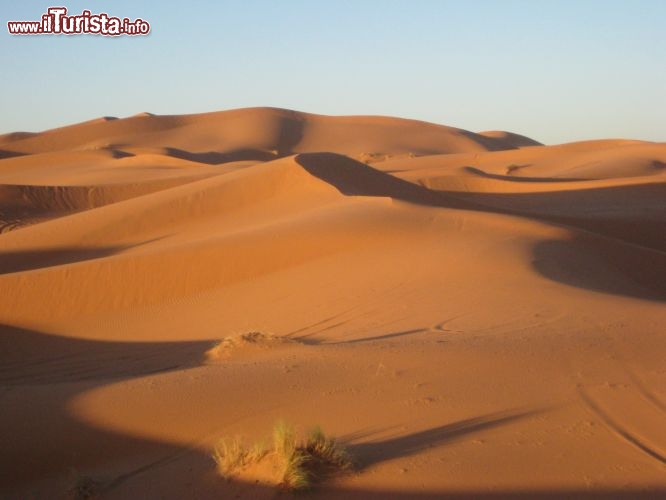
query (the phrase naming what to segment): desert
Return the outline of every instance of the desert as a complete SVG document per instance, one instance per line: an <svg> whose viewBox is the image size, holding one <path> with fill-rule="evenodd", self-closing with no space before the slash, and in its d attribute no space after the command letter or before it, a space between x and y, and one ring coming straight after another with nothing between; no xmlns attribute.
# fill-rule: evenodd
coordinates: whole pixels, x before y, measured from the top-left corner
<svg viewBox="0 0 666 500"><path fill-rule="evenodd" d="M224 439L268 443L276 422L285 422L300 436L317 425L347 453L350 466L312 475L302 498L414 499L447 498L658 498L666 495L666 143L612 138L549 145L509 131L473 131L421 121L384 116L333 116L263 107L178 115L140 113L124 118L105 117L44 131L0 135L0 384L2 440L0 498L271 498L295 495L276 467L259 458L222 475L214 457Z"/></svg>

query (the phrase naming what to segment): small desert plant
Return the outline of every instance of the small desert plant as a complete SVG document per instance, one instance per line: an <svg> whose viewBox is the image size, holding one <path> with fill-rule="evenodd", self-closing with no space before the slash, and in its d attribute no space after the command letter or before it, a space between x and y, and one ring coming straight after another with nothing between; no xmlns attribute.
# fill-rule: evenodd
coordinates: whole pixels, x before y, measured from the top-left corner
<svg viewBox="0 0 666 500"><path fill-rule="evenodd" d="M240 437L226 438L219 441L213 452L213 457L219 468L222 475L228 478L232 476L235 471L244 467L260 461L268 452L265 448L262 443L256 443L248 449L244 446Z"/></svg>
<svg viewBox="0 0 666 500"><path fill-rule="evenodd" d="M276 466L278 484L281 488L291 491L305 490L311 487L313 483L338 472L349 470L353 465L344 448L333 438L326 436L319 427L315 427L308 435L305 441L297 441L293 428L280 420L273 428L273 447L268 451L263 445L257 444L249 449L245 448L239 438L221 440L214 450L213 457L224 477L229 478L236 472L250 465L257 464L266 458L272 459Z"/></svg>
<svg viewBox="0 0 666 500"><path fill-rule="evenodd" d="M273 451L279 456L283 457L288 456L294 453L296 448L296 441L294 429L288 425L283 421L279 421L274 425L273 432Z"/></svg>
<svg viewBox="0 0 666 500"><path fill-rule="evenodd" d="M236 437L237 438L226 438L221 440L214 449L213 456L223 476L228 477L237 469L245 465L247 452L243 446L240 438Z"/></svg>
<svg viewBox="0 0 666 500"><path fill-rule="evenodd" d="M345 449L334 438L326 436L320 427L317 426L312 429L309 434L305 444L305 450L309 456L318 461L321 465L328 466L334 466L341 469L347 469L351 467L351 461Z"/></svg>
<svg viewBox="0 0 666 500"><path fill-rule="evenodd" d="M302 450L295 448L291 454L279 457L282 463L281 480L279 486L286 490L295 491L309 489L312 484L312 479L309 467L309 463L310 457L304 453Z"/></svg>

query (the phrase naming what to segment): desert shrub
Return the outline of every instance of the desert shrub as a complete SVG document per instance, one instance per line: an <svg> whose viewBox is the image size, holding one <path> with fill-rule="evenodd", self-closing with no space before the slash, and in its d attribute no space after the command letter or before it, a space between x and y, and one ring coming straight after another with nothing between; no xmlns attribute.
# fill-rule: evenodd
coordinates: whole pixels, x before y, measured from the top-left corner
<svg viewBox="0 0 666 500"><path fill-rule="evenodd" d="M248 448L244 446L240 438L223 438L214 449L213 457L222 475L229 479L237 472L266 460L273 460L276 472L276 484L285 490L294 491L309 489L316 483L322 481L328 477L350 470L352 466L352 462L345 448L333 438L328 436L318 427L313 428L303 440L297 440L294 428L279 420L274 426L272 437L272 448L268 449L259 443Z"/></svg>

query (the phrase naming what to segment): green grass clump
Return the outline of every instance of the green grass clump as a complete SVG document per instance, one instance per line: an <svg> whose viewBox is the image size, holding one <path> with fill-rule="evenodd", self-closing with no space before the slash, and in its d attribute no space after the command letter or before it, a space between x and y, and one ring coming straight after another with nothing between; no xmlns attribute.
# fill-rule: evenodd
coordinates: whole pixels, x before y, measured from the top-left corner
<svg viewBox="0 0 666 500"><path fill-rule="evenodd" d="M256 444L250 448L245 448L239 438L221 440L214 450L213 457L224 477L231 478L235 472L270 458L276 465L278 486L289 491L306 490L327 477L352 469L352 462L346 451L334 438L326 436L319 427L313 428L304 440L297 440L294 428L281 421L274 425L272 449L266 449L262 444Z"/></svg>

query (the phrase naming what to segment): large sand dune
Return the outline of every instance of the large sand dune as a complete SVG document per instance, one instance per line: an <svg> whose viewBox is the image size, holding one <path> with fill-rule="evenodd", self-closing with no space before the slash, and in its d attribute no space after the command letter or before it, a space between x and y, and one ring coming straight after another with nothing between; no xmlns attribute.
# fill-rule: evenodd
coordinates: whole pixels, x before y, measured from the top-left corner
<svg viewBox="0 0 666 500"><path fill-rule="evenodd" d="M17 133L0 136L0 378L2 440L0 498L63 498L80 477L92 477L102 498L274 498L275 489L247 480L227 482L218 475L209 454L219 437L238 435L260 440L280 417L302 428L317 424L341 438L357 461L356 471L321 484L311 495L316 498L558 498L652 498L666 492L666 144L624 140L592 141L550 146L510 132L472 132L428 123L384 117L329 117L277 109L257 108L184 116L154 116L146 113L123 119L104 118L35 134ZM253 330L265 333L258 342L210 356L214 342Z"/></svg>

